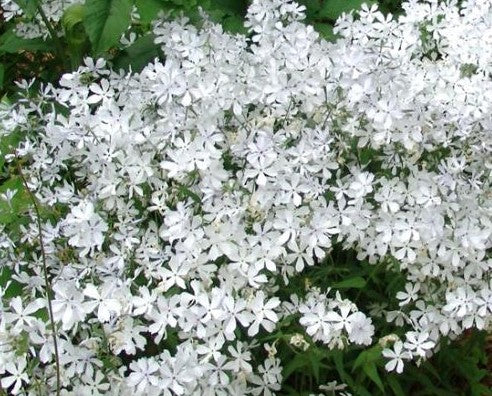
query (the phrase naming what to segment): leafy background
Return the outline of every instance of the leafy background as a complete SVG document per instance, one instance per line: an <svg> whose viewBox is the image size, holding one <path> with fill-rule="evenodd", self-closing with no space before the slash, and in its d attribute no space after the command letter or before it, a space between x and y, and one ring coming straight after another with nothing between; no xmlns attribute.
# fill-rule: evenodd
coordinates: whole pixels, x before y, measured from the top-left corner
<svg viewBox="0 0 492 396"><path fill-rule="evenodd" d="M86 0L84 4L68 7L59 23L49 26L52 31L65 33L61 37L50 36L46 39L23 39L16 36L14 30L17 21L0 21L0 95L2 103L16 100L17 80L37 78L33 90L43 82L56 82L63 73L76 69L86 56L103 57L116 69L139 71L152 59L163 56L158 46L154 45L150 22L163 11L173 18L184 14L195 24L200 24L199 7L203 8L210 17L232 33L247 33L242 25L249 0ZM264 342L275 342L279 356L284 363L284 395L307 395L335 378L345 381L356 395L440 395L444 396L461 395L483 396L492 394L487 348L487 336L485 332L471 331L454 343L443 340L441 350L432 358L419 366L409 365L402 376L384 372L384 362L381 356L382 347L377 344L369 349L355 349L343 352L324 348L313 344L305 351L294 349L289 343L291 336L302 330L294 318L286 318ZM323 287L325 278L338 279L335 288L344 290L348 298L364 308L364 301L385 301L405 284L404 278L391 276L383 268L358 261L348 252L329 258L318 266L310 268L285 291L286 295L295 292L302 294L306 282ZM29 198L16 171L5 163L4 157L12 152L22 137L14 134L0 138L0 195L10 190L18 190L10 204L0 199L0 225L14 231L27 220L24 215L30 204ZM306 22L313 25L326 40L337 40L332 28L340 15L360 7L364 0L297 0L307 8ZM398 16L402 11L400 0L371 0L367 3L378 3L380 10ZM6 298L20 294L20 286L10 280L10 269L4 268L0 273L0 287L11 281ZM39 11L40 0L17 0L27 17L34 18ZM120 43L120 35L131 30L140 37L126 49ZM140 14L140 20L131 17L134 5ZM384 329L384 320L378 326Z"/></svg>

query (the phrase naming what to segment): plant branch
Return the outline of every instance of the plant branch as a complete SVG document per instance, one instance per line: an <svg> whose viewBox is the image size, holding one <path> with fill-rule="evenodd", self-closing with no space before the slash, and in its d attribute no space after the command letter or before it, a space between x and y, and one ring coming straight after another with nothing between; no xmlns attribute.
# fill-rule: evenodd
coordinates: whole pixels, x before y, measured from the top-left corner
<svg viewBox="0 0 492 396"><path fill-rule="evenodd" d="M60 59L63 63L67 63L64 55L64 51L62 43L55 30L53 26L47 17L46 14L42 8L41 4L38 1L37 5L37 9L43 21L46 26L53 41L55 45L58 55Z"/></svg>
<svg viewBox="0 0 492 396"><path fill-rule="evenodd" d="M18 161L17 165L19 174L26 190L27 191L35 209L40 246L42 259L43 271L45 283L46 294L48 305L49 316L52 332L55 358L56 380L56 396L60 396L60 366L58 348L56 328L53 313L51 296L52 292L51 282L50 282L47 265L46 254L44 246L44 242L42 232L42 227L40 213L34 194L29 187L26 179L23 173L20 163Z"/></svg>

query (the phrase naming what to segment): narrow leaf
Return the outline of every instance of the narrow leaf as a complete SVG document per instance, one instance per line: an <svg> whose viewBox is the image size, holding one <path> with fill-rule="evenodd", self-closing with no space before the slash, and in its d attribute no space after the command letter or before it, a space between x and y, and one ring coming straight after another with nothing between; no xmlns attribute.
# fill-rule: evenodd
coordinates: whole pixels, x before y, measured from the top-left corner
<svg viewBox="0 0 492 396"><path fill-rule="evenodd" d="M355 288L357 289L364 288L366 284L366 282L364 278L357 276L358 277L354 277L346 279L331 286L334 287L332 288L339 289Z"/></svg>
<svg viewBox="0 0 492 396"><path fill-rule="evenodd" d="M366 375L374 382L383 393L385 393L384 386L379 375L377 370L377 366L373 363L368 363L363 366L363 370Z"/></svg>

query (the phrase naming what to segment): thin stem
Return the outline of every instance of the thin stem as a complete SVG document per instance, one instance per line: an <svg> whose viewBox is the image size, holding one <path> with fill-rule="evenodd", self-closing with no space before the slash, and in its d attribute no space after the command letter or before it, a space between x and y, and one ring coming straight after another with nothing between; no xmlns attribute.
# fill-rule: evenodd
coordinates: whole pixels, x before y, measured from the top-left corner
<svg viewBox="0 0 492 396"><path fill-rule="evenodd" d="M37 5L37 9L43 21L47 28L52 39L54 43L60 59L61 60L66 64L66 60L64 54L63 46L53 26L47 17L40 3L38 1Z"/></svg>
<svg viewBox="0 0 492 396"><path fill-rule="evenodd" d="M42 231L42 227L40 213L34 194L29 187L26 179L22 171L20 163L18 161L18 171L25 188L29 195L35 210L38 230L39 240L42 258L43 272L44 276L46 293L50 322L52 330L55 357L56 379L56 396L60 396L60 368L58 348L56 329L53 313L51 296L52 292L51 281L50 283L48 272L46 256Z"/></svg>

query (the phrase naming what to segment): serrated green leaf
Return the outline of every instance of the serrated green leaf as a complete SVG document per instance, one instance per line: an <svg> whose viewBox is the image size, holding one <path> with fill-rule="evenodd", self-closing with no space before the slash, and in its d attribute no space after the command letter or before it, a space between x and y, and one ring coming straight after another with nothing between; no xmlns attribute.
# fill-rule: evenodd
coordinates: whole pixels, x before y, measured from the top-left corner
<svg viewBox="0 0 492 396"><path fill-rule="evenodd" d="M331 20L336 21L341 14L345 12L349 12L353 10L359 9L363 3L369 4L373 4L375 1L361 0L325 0L321 8L318 13L318 18L326 18Z"/></svg>
<svg viewBox="0 0 492 396"><path fill-rule="evenodd" d="M349 278L337 283L333 284L332 287L336 289L344 289L353 288L360 289L365 287L366 283L365 279L361 277L357 276L355 277Z"/></svg>
<svg viewBox="0 0 492 396"><path fill-rule="evenodd" d="M131 20L130 16L132 8L132 4L131 0L87 0L85 4L84 26L88 36L92 44L93 53L97 55L107 50L118 43L121 36L129 26Z"/></svg>
<svg viewBox="0 0 492 396"><path fill-rule="evenodd" d="M128 70L130 69L134 72L139 72L151 61L157 57L160 57L159 47L154 42L154 34L149 34L139 38L130 46L123 51L114 61L114 68L117 70L121 69Z"/></svg>

